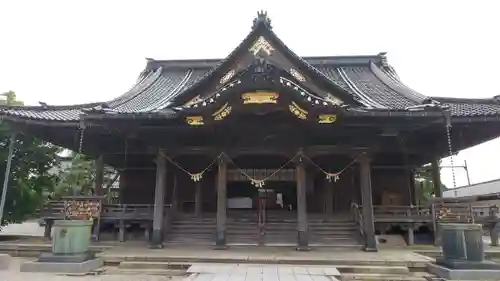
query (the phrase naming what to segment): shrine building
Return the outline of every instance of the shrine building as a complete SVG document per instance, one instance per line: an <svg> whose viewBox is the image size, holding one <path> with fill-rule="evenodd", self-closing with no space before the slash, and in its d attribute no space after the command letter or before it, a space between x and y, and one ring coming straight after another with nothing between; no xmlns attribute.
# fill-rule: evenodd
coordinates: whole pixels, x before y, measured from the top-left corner
<svg viewBox="0 0 500 281"><path fill-rule="evenodd" d="M349 246L377 250L377 206L417 206L418 200L414 178L415 168L432 162L436 196L440 196L439 159L500 136L500 96L483 99L429 97L416 91L403 83L384 53L362 56L302 57L292 51L273 31L270 18L263 12L259 12L248 34L234 50L223 59L181 60L161 60L149 59L136 82L126 93L114 99L97 103L62 106L1 106L1 118L17 131L93 157L102 165L114 166L120 174L118 206L152 206L148 215L129 219L150 221L151 234L148 238L154 248L166 244L203 244L224 247L234 245L289 245L302 249L320 245ZM103 195L102 173L96 179L96 195Z"/></svg>

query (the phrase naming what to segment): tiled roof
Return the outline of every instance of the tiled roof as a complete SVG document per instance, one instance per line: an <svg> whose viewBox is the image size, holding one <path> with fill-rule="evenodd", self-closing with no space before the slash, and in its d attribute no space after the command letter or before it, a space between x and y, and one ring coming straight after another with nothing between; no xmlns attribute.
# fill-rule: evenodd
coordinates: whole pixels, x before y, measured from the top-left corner
<svg viewBox="0 0 500 281"><path fill-rule="evenodd" d="M60 122L76 121L80 120L80 114L82 114L82 108L91 108L99 105L99 103L89 103L91 104L86 104L67 106L0 106L0 115L6 117L10 117L31 120L44 120Z"/></svg>
<svg viewBox="0 0 500 281"><path fill-rule="evenodd" d="M28 119L36 119L56 121L78 121L84 109L89 109L105 104L115 113L145 113L162 111L168 107L169 103L173 100L187 88L205 75L210 69L207 60L199 62L198 68L195 60L175 61L180 64L184 63L188 67L180 68L169 67L169 61L163 61L157 64L158 68L147 72L132 88L123 95L108 102L67 106L13 106L0 108L1 115ZM378 109L395 110L401 110L411 106L418 105L427 98L406 86L397 78L387 71L378 66L373 66L372 61L376 56L356 58L352 57L310 58L303 58L339 87L362 100L368 105ZM493 99L467 99L445 98L432 98L451 108L453 116L500 115L500 102Z"/></svg>
<svg viewBox="0 0 500 281"><path fill-rule="evenodd" d="M453 98L449 98L435 97L434 100L441 102L444 106L449 106L451 110L453 115L458 116L479 116L500 115L500 100L490 99L473 99Z"/></svg>

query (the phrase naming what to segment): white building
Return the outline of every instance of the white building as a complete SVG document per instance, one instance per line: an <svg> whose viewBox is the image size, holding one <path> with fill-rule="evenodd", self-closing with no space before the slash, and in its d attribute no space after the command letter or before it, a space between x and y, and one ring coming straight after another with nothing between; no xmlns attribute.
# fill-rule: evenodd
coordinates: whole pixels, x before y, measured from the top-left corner
<svg viewBox="0 0 500 281"><path fill-rule="evenodd" d="M493 180L462 187L447 190L443 192L443 197L445 198L462 197L482 195L495 194L500 194L500 179L495 179L497 180Z"/></svg>

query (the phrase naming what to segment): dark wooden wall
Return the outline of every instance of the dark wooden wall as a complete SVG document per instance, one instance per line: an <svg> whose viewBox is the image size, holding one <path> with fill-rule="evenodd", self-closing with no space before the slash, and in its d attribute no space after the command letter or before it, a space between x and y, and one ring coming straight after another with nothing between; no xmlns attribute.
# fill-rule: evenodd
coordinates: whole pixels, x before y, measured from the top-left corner
<svg viewBox="0 0 500 281"><path fill-rule="evenodd" d="M373 205L382 205L384 198L391 197L402 205L410 205L415 192L411 190L409 174L403 169L372 169L372 183ZM127 170L122 173L120 182L121 194L121 202L125 204L150 204L154 203L155 170ZM360 203L359 172L357 167L353 166L342 174L337 182L333 183L333 200L334 210L342 212L348 211L352 202ZM178 186L177 193L181 207L185 210L194 210L194 202L195 184L186 173L170 168L167 179L166 203L172 203L174 175ZM308 182L307 203L309 212L322 212L324 203L324 189L327 183L324 174L309 170L310 176ZM216 169L205 174L201 181L204 206L204 211L216 211L216 190L215 185Z"/></svg>

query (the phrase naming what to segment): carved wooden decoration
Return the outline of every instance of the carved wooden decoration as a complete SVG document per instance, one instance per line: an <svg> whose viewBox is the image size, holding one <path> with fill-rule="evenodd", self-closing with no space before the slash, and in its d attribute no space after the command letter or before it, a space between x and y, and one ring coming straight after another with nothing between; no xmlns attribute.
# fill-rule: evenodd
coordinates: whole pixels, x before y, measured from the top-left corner
<svg viewBox="0 0 500 281"><path fill-rule="evenodd" d="M327 101L335 105L342 105L343 103L343 101L337 98L331 94L327 93L327 95L325 99Z"/></svg>
<svg viewBox="0 0 500 281"><path fill-rule="evenodd" d="M276 104L279 96L279 94L275 92L253 92L249 93L246 93L242 94L243 104Z"/></svg>
<svg viewBox="0 0 500 281"><path fill-rule="evenodd" d="M301 82L305 82L306 80L306 79L298 70L291 68L290 70L290 74L296 79Z"/></svg>
<svg viewBox="0 0 500 281"><path fill-rule="evenodd" d="M264 51L269 57L275 50L274 47L262 36L260 36L251 46L249 49L249 53L250 51L255 57L260 51Z"/></svg>
<svg viewBox="0 0 500 281"><path fill-rule="evenodd" d="M337 116L332 114L323 114L318 116L318 123L321 124L331 124L335 122L337 118Z"/></svg>
<svg viewBox="0 0 500 281"><path fill-rule="evenodd" d="M289 106L289 110L297 117L300 119L306 120L307 118L308 112L305 110L301 108L294 102L292 102Z"/></svg>
<svg viewBox="0 0 500 281"><path fill-rule="evenodd" d="M228 82L235 74L235 70L233 69L229 70L220 80L220 84L224 84Z"/></svg>
<svg viewBox="0 0 500 281"><path fill-rule="evenodd" d="M200 126L204 124L202 116L188 116L190 117L186 117L186 121L189 125L194 126Z"/></svg>
<svg viewBox="0 0 500 281"><path fill-rule="evenodd" d="M214 117L214 120L218 121L222 120L228 116L232 110L232 107L227 103L225 103L221 108L211 115Z"/></svg>

